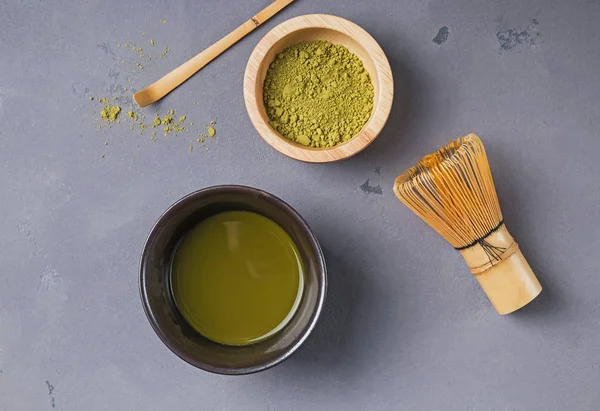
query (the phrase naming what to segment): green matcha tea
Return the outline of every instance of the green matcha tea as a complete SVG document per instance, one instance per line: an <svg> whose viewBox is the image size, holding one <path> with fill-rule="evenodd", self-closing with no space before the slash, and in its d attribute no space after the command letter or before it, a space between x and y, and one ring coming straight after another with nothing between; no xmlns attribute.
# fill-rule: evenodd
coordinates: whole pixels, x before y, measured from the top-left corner
<svg viewBox="0 0 600 411"><path fill-rule="evenodd" d="M201 222L184 236L175 251L172 264L172 290L177 307L189 324L197 331L210 340L227 345L245 345L263 340L283 328L292 317L300 301L303 288L303 268L298 249L288 234L277 224L265 217L255 213L242 211L230 211L215 215Z"/></svg>

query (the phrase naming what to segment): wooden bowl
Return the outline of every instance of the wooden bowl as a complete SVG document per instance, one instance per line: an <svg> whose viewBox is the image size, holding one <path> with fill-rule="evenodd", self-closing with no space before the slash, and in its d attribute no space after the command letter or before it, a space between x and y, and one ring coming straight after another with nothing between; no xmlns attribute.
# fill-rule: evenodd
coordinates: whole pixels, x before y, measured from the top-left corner
<svg viewBox="0 0 600 411"><path fill-rule="evenodd" d="M371 144L383 128L389 116L393 99L393 78L389 63L383 51L374 38L358 25L339 17L320 14L315 14L296 17L286 21L273 29L263 37L252 53L246 68L244 79L244 98L248 113L254 126L262 138L275 149L288 157L307 162L322 163L340 160L353 156ZM370 75L374 89L374 105L372 114L360 132L348 141L330 148L311 148L294 142L284 137L270 126L263 100L263 86L267 70L277 54L289 46L301 41L326 40L332 43L343 45L360 58Z"/></svg>

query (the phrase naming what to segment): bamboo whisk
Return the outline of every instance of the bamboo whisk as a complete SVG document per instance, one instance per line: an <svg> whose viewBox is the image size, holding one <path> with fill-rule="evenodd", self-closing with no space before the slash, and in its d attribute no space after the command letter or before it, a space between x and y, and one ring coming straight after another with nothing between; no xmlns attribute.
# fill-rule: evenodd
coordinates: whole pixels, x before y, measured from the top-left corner
<svg viewBox="0 0 600 411"><path fill-rule="evenodd" d="M508 314L531 302L541 291L541 286L504 223L483 143L476 134L470 134L451 142L436 152L425 157L398 177L394 184L394 192L399 199L459 251L499 314Z"/></svg>

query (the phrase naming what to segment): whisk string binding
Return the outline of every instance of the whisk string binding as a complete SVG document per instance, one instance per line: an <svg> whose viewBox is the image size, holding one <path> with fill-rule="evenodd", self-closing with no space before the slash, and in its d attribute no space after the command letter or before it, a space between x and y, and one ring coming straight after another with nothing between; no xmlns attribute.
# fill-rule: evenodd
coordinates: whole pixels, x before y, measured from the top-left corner
<svg viewBox="0 0 600 411"><path fill-rule="evenodd" d="M464 246L459 247L455 247L456 250L460 251L474 246L478 244L482 244L488 236L497 231L504 224L504 220L501 220L499 223L486 234L483 236Z"/></svg>

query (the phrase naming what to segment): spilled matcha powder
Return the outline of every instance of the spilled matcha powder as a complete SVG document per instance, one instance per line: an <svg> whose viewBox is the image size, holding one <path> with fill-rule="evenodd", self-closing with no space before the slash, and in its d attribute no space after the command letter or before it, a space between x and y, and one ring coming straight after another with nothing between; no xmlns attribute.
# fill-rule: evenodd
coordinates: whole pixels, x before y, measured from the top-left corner
<svg viewBox="0 0 600 411"><path fill-rule="evenodd" d="M116 121L121 109L119 106L115 105L111 106L106 98L103 98L99 100L104 106L101 110L100 115L103 120L107 122L112 122Z"/></svg>
<svg viewBox="0 0 600 411"><path fill-rule="evenodd" d="M117 77L109 73L111 80L110 86L104 91L111 95L102 98L88 95L90 101L98 106L94 111L97 130L106 130L116 128L120 130L127 128L140 136L149 135L146 144L158 142L163 136L170 139L178 139L187 147L195 148L198 142L201 148L208 150L206 145L216 141L216 132L213 121L203 127L193 127L195 122L189 122L187 116L180 113L176 114L175 109L155 111L147 120L143 112L132 100L127 88L117 82ZM116 44L120 49L118 55L114 55L114 63L118 65L117 73L125 74L130 70L134 72L140 72L156 63L152 60L163 59L170 51L169 46L164 46L164 51L159 53L159 49L149 47L145 50L129 39L127 42ZM160 46L159 40L150 39L150 35L145 39L145 32L140 32L145 45L148 40L151 46ZM103 136L104 148L109 145L105 135ZM128 83L132 83L132 77L126 77ZM138 139L135 144L140 144ZM205 136L210 138L205 140ZM105 154L100 157L104 158ZM126 59L122 59L126 55Z"/></svg>
<svg viewBox="0 0 600 411"><path fill-rule="evenodd" d="M264 102L271 126L285 137L302 145L320 148L331 147L349 140L359 132L370 117L373 107L374 89L369 75L360 59L343 46L319 40L300 43L287 48L277 56L268 69L264 84Z"/></svg>

